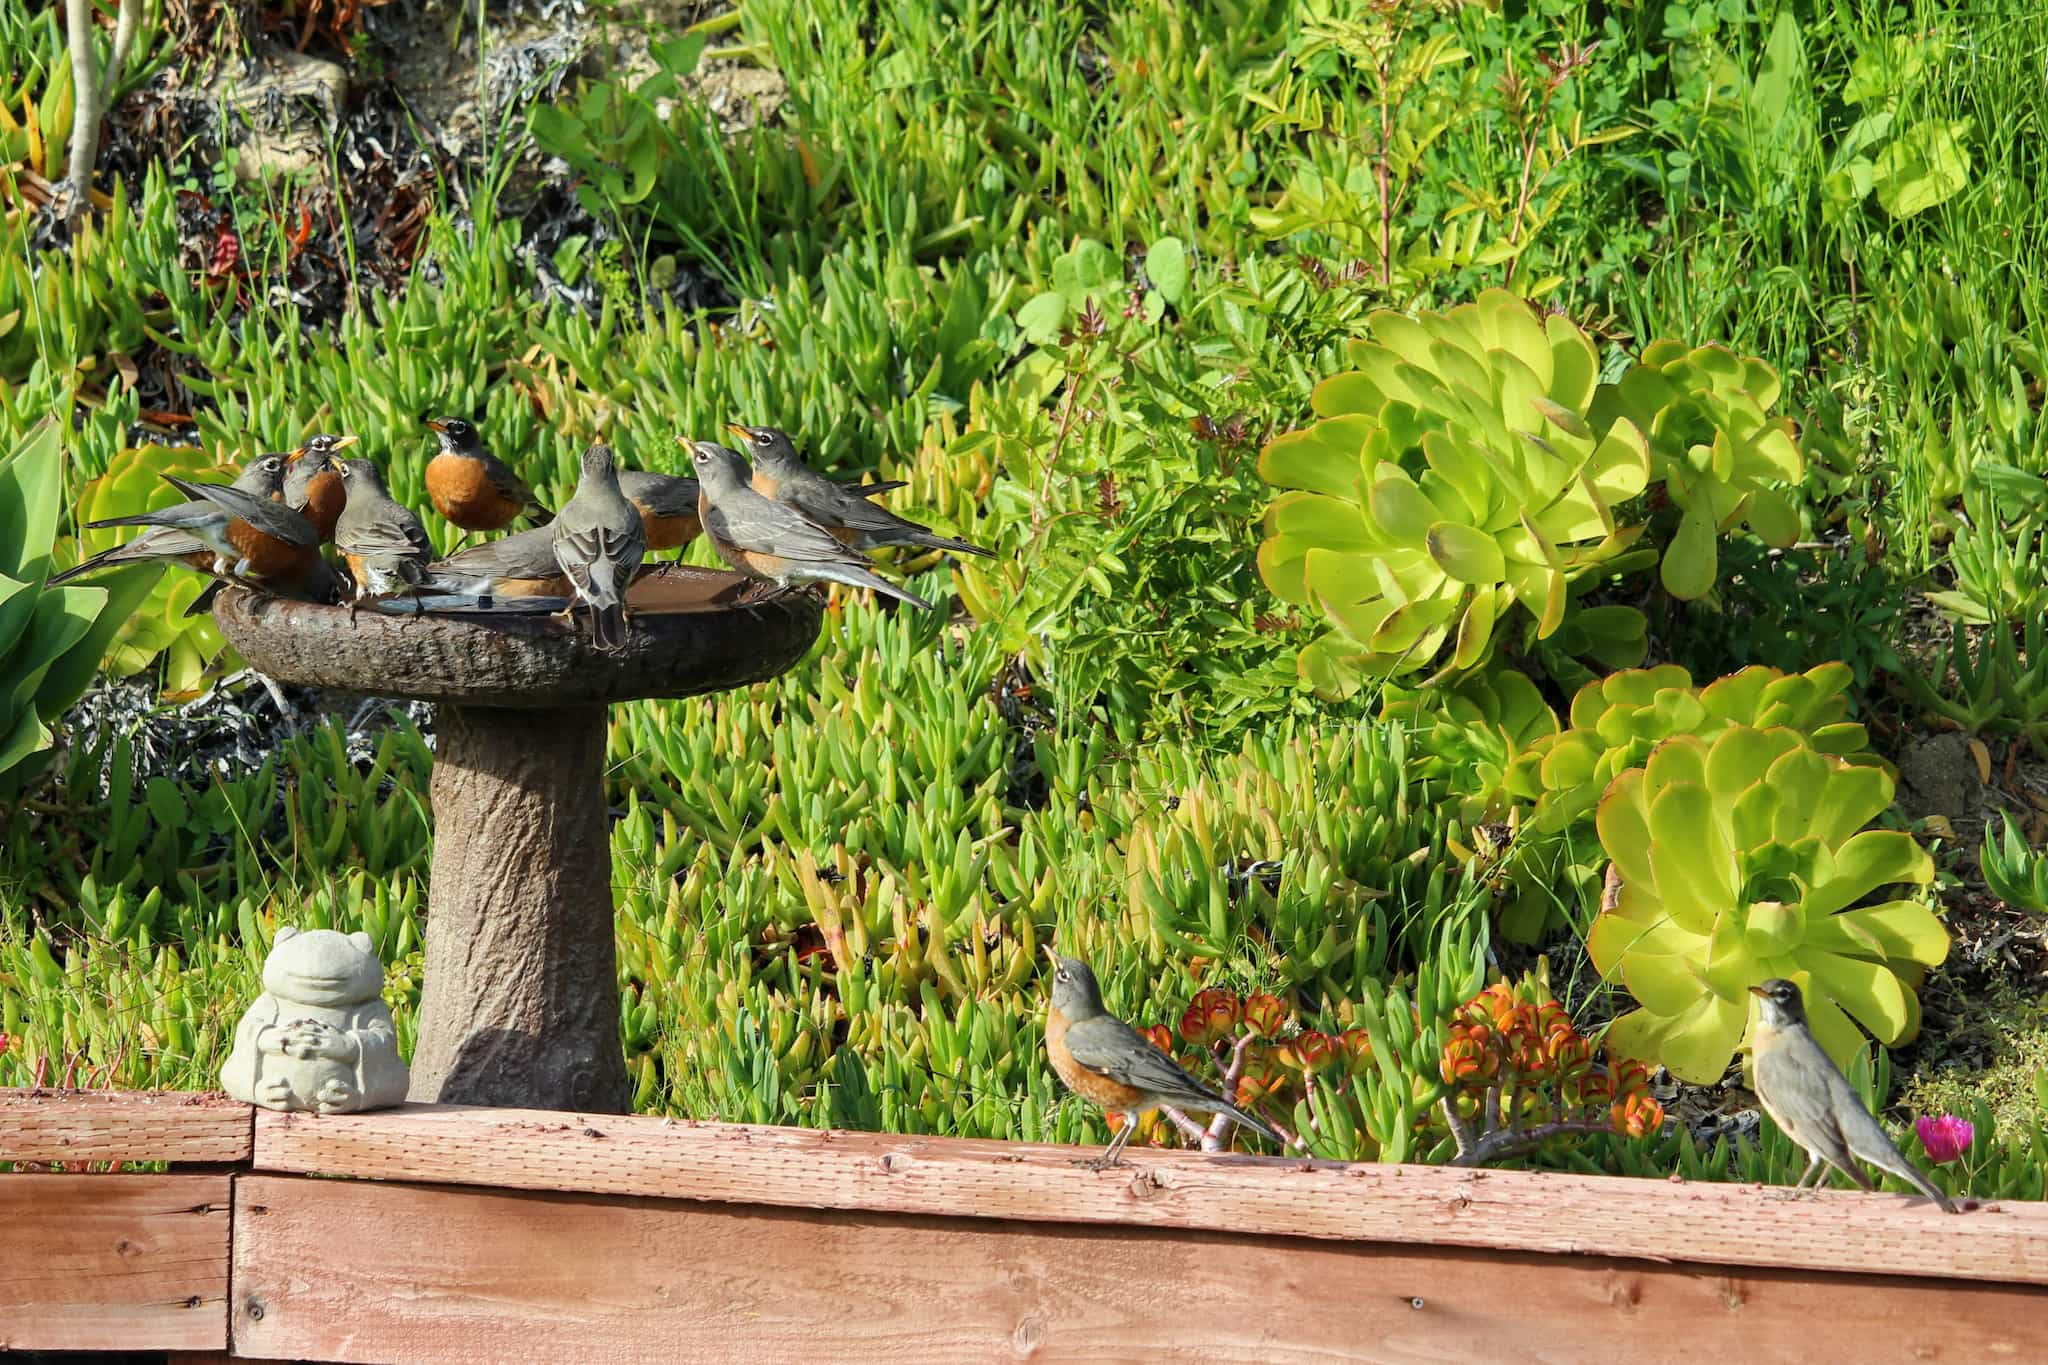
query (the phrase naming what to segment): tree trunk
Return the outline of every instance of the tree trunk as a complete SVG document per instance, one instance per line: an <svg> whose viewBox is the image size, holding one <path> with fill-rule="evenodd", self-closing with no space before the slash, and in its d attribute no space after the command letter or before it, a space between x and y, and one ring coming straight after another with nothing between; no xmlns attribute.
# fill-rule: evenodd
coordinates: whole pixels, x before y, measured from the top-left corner
<svg viewBox="0 0 2048 1365"><path fill-rule="evenodd" d="M431 786L436 840L431 873L423 998L410 1089L410 1100L618 1113L629 1111L631 1095L621 1041L607 814L602 789L606 710L601 706L527 711L443 704L436 711L437 752Z"/></svg>

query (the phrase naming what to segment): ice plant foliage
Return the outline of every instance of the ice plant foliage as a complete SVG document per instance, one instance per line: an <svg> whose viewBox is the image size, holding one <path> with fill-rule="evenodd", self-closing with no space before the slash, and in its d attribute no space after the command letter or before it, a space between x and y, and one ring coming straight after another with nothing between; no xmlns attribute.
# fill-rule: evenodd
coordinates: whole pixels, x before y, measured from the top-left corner
<svg viewBox="0 0 2048 1365"><path fill-rule="evenodd" d="M1608 1130L1635 1138L1657 1132L1664 1119L1662 1107L1648 1092L1648 1070L1637 1061L1597 1062L1593 1043L1577 1031L1567 1011L1532 978L1517 985L1496 981L1460 1007L1447 1024L1440 1073L1447 1090L1442 1109L1458 1145L1458 1163L1470 1165L1529 1150L1552 1138Z"/></svg>
<svg viewBox="0 0 2048 1365"><path fill-rule="evenodd" d="M1623 982L1642 1007L1618 1019L1606 1037L1620 1054L1661 1062L1682 1079L1705 1084L1720 1079L1750 1019L1748 987L1776 976L1799 983L1815 1035L1842 1066L1863 1046L1858 1023L1888 1045L1915 1035L1921 1017L1915 989L1924 971L1946 957L1950 937L1932 911L1915 898L1863 903L1882 888L1931 882L1933 862L1908 833L1864 828L1891 804L1894 779L1879 767L1859 767L1820 751L1796 729L1728 726L1711 742L1684 734L1658 745L1645 765L1617 776L1598 807L1596 827L1619 887L1588 933L1587 950L1603 976Z"/></svg>
<svg viewBox="0 0 2048 1365"><path fill-rule="evenodd" d="M1952 1115L1922 1116L1916 1120L1915 1127L1922 1146L1930 1159L1938 1164L1946 1164L1956 1161L1970 1150L1974 1141L1974 1127L1969 1121Z"/></svg>

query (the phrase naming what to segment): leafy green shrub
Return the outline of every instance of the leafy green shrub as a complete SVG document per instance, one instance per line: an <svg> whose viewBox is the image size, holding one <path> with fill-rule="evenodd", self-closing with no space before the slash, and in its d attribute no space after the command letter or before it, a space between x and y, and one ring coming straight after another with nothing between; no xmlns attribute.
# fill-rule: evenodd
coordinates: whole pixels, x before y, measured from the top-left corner
<svg viewBox="0 0 2048 1365"><path fill-rule="evenodd" d="M1824 754L1793 729L1731 725L1710 742L1688 733L1660 743L1643 767L1617 776L1598 807L1598 830L1620 887L1587 936L1587 950L1605 978L1622 981L1642 1007L1617 1020L1606 1036L1619 1053L1662 1063L1681 1079L1705 1084L1718 1081L1747 1028L1749 985L1782 976L1801 984L1814 1034L1841 1065L1864 1045L1852 1018L1889 1045L1914 1037L1921 1017L1915 989L1925 970L1946 958L1950 937L1934 914L1916 899L1859 904L1880 887L1931 882L1934 863L1908 833L1865 829L1891 802L1894 781L1885 771Z"/></svg>
<svg viewBox="0 0 2048 1365"><path fill-rule="evenodd" d="M0 459L0 520L0 784L16 789L29 770L28 761L54 743L49 727L91 683L110 638L152 584L153 570L123 572L101 585L70 584L46 589L61 499L63 456L57 424L46 420Z"/></svg>
<svg viewBox="0 0 2048 1365"><path fill-rule="evenodd" d="M1266 583L1284 602L1314 609L1333 629L1301 652L1300 672L1320 693L1346 695L1368 677L1403 676L1436 666L1428 682L1483 664L1518 604L1533 640L1554 634L1565 618L1570 580L1615 562L1641 531L1618 523L1614 507L1644 490L1651 468L1644 436L1630 421L1588 425L1598 372L1598 352L1576 325L1559 316L1539 320L1525 302L1491 289L1475 303L1413 318L1381 311L1367 320L1375 340L1351 343L1354 370L1323 381L1313 394L1317 424L1273 439L1260 455L1260 472L1270 482L1290 489L1269 508L1258 564ZM1637 661L1608 656L1610 667Z"/></svg>

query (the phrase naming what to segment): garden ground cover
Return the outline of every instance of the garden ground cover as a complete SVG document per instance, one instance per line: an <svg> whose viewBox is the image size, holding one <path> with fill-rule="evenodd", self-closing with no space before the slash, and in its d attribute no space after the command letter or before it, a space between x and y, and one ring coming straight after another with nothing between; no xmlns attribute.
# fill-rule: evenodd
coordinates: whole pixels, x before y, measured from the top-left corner
<svg viewBox="0 0 2048 1365"><path fill-rule="evenodd" d="M890 567L957 606L948 619L837 596L817 649L785 679L721 699L616 708L610 778L625 1034L642 1110L743 1120L1095 1142L1101 1121L1059 1092L1039 1048L1043 943L1092 961L1117 1011L1199 1046L1257 1031L1256 1092L1329 1156L1447 1157L1439 1111L1451 1015L1495 974L1535 970L1588 1034L1656 999L1652 977L1600 969L1605 827L1546 787L1545 754L1584 751L1603 788L1675 734L1718 741L1675 699L1583 726L1573 699L1609 673L1657 665L1673 699L1754 664L1815 677L1809 698L1732 713L1739 729L1782 724L1893 784L1867 818L1894 873L1854 899L1938 910L1943 945L1856 978L1897 1043L1857 1073L1904 1111L1975 1117L1974 1191L2023 1193L2048 1097L2042 993L2048 658L2042 655L2041 53L2048 24L2032 7L1479 5L900 3L844 15L781 3L475 14L400 0L323 29L277 5L157 6L105 139L105 209L74 235L39 205L62 166L70 81L57 14L1 0L0 438L67 411L62 506L107 515L157 496L158 473L203 471L327 428L357 433L417 506L430 412L471 411L547 500L567 496L580 447L602 437L632 462L674 468L674 434L773 420L833 472L907 479L895 506L1001 553L988 565L906 555ZM370 931L409 1049L430 846L431 715L298 694L285 717L185 607L201 584L166 576L114 636L102 680L15 775L0 860L0 1081L209 1088L277 923ZM1372 371L1373 314L1477 308L1493 289L1533 301L1550 363L1585 342L1583 422L1640 421L1645 478L1594 450L1600 507L1558 517L1604 551L1560 569L1556 631L1542 574L1486 597L1491 628L1437 680L1426 621L1395 641L1289 582L1268 508L1293 487L1283 455L1347 421L1397 425L1332 376ZM1603 1169L1791 1178L1802 1160L1756 1121L1738 1071L1685 1054L1713 1074L1648 1080L1671 1119L1657 1138L1594 1137L1528 1159ZM1385 494L1353 498L1382 561L1419 554L1478 581L1514 525L1424 536ZM245 55L341 71L336 109L234 94ZM1700 359L1662 367L1690 408L1643 393L1661 339ZM1406 392L1421 413L1470 376L1445 360ZM1688 472L1689 421L1719 437L1735 464ZM1463 410L1442 422L1467 451L1491 440ZM1796 433L1797 465L1766 446L1763 421ZM1361 1040L1332 1061L1304 1037Z"/></svg>

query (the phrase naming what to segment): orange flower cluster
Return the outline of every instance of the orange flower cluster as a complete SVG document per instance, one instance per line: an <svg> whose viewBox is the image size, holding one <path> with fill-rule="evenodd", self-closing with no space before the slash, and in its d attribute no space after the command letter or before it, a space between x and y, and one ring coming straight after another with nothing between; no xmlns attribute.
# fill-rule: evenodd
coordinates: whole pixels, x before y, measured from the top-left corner
<svg viewBox="0 0 2048 1365"><path fill-rule="evenodd" d="M1219 1086L1236 1041L1247 1035L1256 1040L1248 1046L1232 1100L1244 1108L1272 1107L1288 1114L1305 1092L1309 1076L1337 1068L1352 1076L1372 1065L1371 1043L1363 1028L1335 1034L1307 1029L1288 1034L1289 1010L1281 999L1265 992L1241 997L1222 988L1207 988L1198 993L1183 1012L1176 1030L1164 1024L1140 1028L1141 1036L1200 1080ZM1153 1113L1141 1119L1140 1137L1151 1145L1165 1145L1176 1133L1172 1126Z"/></svg>
<svg viewBox="0 0 2048 1365"><path fill-rule="evenodd" d="M1569 1119L1593 1120L1603 1109L1613 1131L1638 1138L1656 1131L1663 1122L1663 1109L1648 1093L1648 1072L1639 1061L1620 1061L1596 1068L1591 1042L1577 1032L1568 1013L1553 999L1535 997L1534 987L1497 982L1456 1010L1448 1024L1440 1064L1441 1076L1462 1116L1477 1116L1485 1091L1498 1084L1502 1089L1503 1121L1518 1127Z"/></svg>

